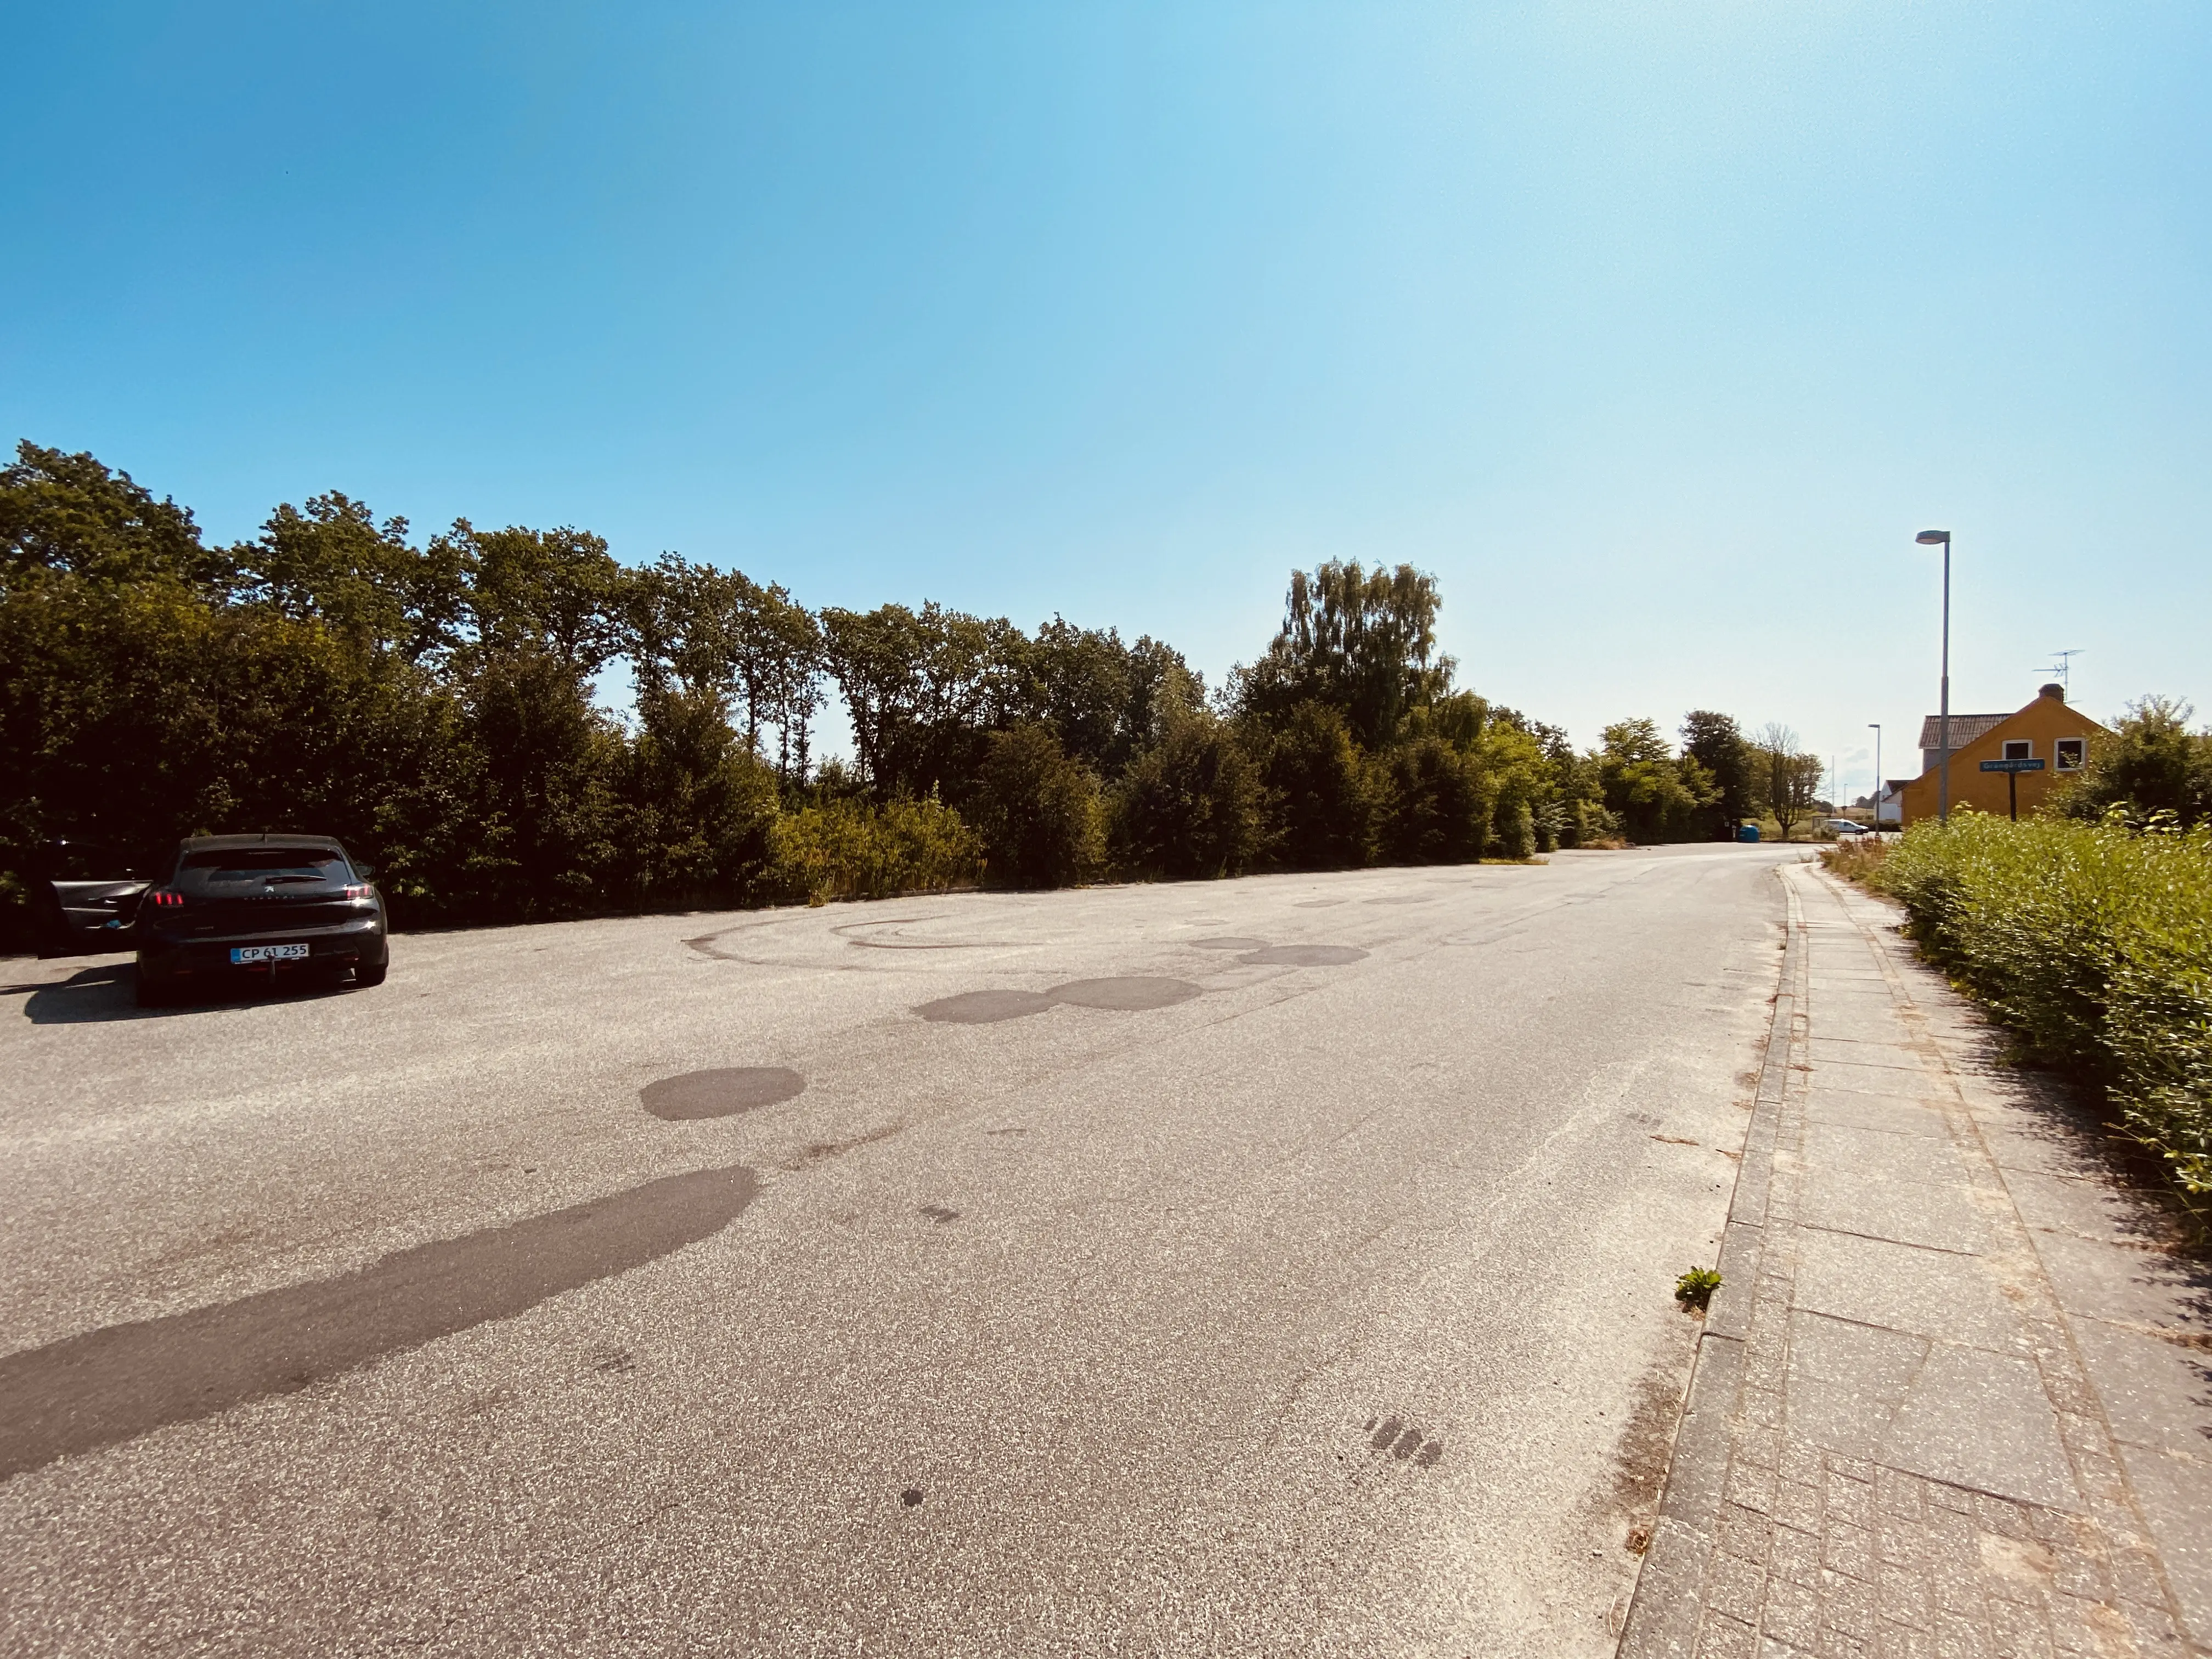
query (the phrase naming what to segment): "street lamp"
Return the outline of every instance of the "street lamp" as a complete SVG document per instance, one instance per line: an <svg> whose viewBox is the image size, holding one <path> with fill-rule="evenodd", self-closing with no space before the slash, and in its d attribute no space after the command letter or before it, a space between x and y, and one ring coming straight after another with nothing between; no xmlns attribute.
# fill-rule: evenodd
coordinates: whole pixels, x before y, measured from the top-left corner
<svg viewBox="0 0 2212 1659"><path fill-rule="evenodd" d="M1939 817L1947 825L1949 803L1948 773L1950 752L1948 736L1948 624L1950 601L1951 532L1928 530L1918 532L1915 541L1923 545L1942 544L1943 548L1942 672L1939 721Z"/></svg>
<svg viewBox="0 0 2212 1659"><path fill-rule="evenodd" d="M1881 763L1881 726L1880 723L1869 723L1870 728L1876 733L1875 781L1872 793L1874 827L1878 836L1882 828L1881 808L1884 784Z"/></svg>

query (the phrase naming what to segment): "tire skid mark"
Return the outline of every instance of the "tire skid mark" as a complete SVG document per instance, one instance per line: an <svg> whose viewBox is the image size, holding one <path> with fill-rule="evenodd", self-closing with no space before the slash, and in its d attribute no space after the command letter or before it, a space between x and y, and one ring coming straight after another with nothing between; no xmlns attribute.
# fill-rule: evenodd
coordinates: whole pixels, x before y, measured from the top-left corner
<svg viewBox="0 0 2212 1659"><path fill-rule="evenodd" d="M514 1316L554 1297L644 1265L717 1233L750 1205L760 1188L753 1170L736 1164L674 1175L543 1215L398 1252L354 1273L264 1292L154 1320L112 1326L0 1358L0 1480L60 1459L116 1444L167 1426L202 1419L261 1397L291 1393L484 1322Z"/></svg>

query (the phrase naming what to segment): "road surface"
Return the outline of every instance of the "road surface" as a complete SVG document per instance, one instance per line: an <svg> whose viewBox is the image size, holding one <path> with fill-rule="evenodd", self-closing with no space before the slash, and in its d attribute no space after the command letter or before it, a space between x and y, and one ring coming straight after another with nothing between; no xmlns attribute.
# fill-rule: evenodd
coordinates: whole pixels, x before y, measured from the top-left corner
<svg viewBox="0 0 2212 1659"><path fill-rule="evenodd" d="M400 938L386 986L141 1013L124 962L9 963L0 1029L0 1648L12 1654L1597 1654L1625 1611L1692 1344L1672 1281L1715 1255L1780 958L1779 849L1719 846L1559 855L1547 865L1357 872L577 923Z"/></svg>

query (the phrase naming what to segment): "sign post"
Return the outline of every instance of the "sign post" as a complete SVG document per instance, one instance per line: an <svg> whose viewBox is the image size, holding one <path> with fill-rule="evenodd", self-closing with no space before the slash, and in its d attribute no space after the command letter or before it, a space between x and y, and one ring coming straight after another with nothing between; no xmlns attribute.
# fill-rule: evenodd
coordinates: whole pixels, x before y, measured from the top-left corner
<svg viewBox="0 0 2212 1659"><path fill-rule="evenodd" d="M2040 758L1985 760L1979 763L1979 770L1984 773L2002 773L2008 775L2008 785L2009 815L2012 821L2017 822L2017 775L2025 772L2039 772L2045 769L2046 762Z"/></svg>

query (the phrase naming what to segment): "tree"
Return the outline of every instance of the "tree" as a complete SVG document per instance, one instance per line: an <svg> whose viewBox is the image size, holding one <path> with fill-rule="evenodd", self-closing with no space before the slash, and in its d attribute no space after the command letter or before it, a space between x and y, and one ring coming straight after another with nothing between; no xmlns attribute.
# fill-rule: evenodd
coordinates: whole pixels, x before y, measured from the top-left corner
<svg viewBox="0 0 2212 1659"><path fill-rule="evenodd" d="M395 654L414 663L437 658L457 644L465 596L459 547L447 539L420 551L407 542L407 520L393 516L379 526L368 506L336 491L308 499L304 511L284 503L266 520L260 539L230 550L236 595L298 622L320 622L370 659Z"/></svg>
<svg viewBox="0 0 2212 1659"><path fill-rule="evenodd" d="M1066 755L1051 728L1026 721L990 735L969 817L982 837L990 878L1003 884L1030 889L1068 886L1093 875L1103 860L1104 824L1097 779L1088 769Z"/></svg>
<svg viewBox="0 0 2212 1659"><path fill-rule="evenodd" d="M2091 740L2085 771L2059 799L2058 810L2070 816L2096 818L2117 808L2138 823L2162 811L2185 826L2212 820L2212 728L2191 731L2191 706L2177 699L2152 695L2130 705L2111 732Z"/></svg>
<svg viewBox="0 0 2212 1659"><path fill-rule="evenodd" d="M766 878L778 802L777 779L729 723L725 697L710 687L676 688L645 684L638 697L641 730L628 752L622 791L622 849L632 906L744 902L753 899Z"/></svg>
<svg viewBox="0 0 2212 1659"><path fill-rule="evenodd" d="M1826 766L1819 757L1797 751L1798 735L1785 725L1770 722L1755 738L1759 805L1775 817L1784 840L1790 840L1795 825L1811 815Z"/></svg>
<svg viewBox="0 0 2212 1659"><path fill-rule="evenodd" d="M1524 860L1556 845L1557 797L1539 735L1520 714L1511 709L1491 708L1486 719L1478 746L1480 764L1493 793L1490 838L1485 855ZM1548 840L1542 825L1548 820L1555 826Z"/></svg>
<svg viewBox="0 0 2212 1659"><path fill-rule="evenodd" d="M1489 837L1492 799L1479 764L1441 738L1427 734L1394 747L1384 765L1387 783L1378 836L1379 850L1386 861L1400 864L1460 863L1478 860Z"/></svg>
<svg viewBox="0 0 2212 1659"><path fill-rule="evenodd" d="M1697 833L1701 813L1710 805L1712 789L1710 776L1693 758L1677 762L1654 720L1639 717L1603 727L1597 768L1603 804L1632 841L1640 844L1658 844L1682 840Z"/></svg>
<svg viewBox="0 0 2212 1659"><path fill-rule="evenodd" d="M973 782L988 732L1007 723L1018 696L1023 635L1005 619L985 619L945 609L930 601L918 612L891 604L866 613L826 608L821 614L824 662L844 695L861 769L880 799L940 790L957 799Z"/></svg>
<svg viewBox="0 0 2212 1659"><path fill-rule="evenodd" d="M624 644L629 577L612 558L604 538L568 527L541 532L518 527L480 532L463 519L431 549L435 558L452 561L466 586L461 612L477 655L529 650L550 653L580 676L589 678L621 651Z"/></svg>
<svg viewBox="0 0 2212 1659"><path fill-rule="evenodd" d="M1262 775L1267 794L1271 829L1267 840L1273 860L1291 869L1313 870L1364 866L1372 855L1380 781L1353 740L1341 711L1310 700L1296 706L1267 743Z"/></svg>
<svg viewBox="0 0 2212 1659"><path fill-rule="evenodd" d="M481 910L528 920L575 915L623 902L635 890L617 870L617 792L623 744L619 726L592 706L578 666L558 650L531 641L489 655L476 668L463 693L475 754L476 786L470 805L473 828L451 878L457 892Z"/></svg>
<svg viewBox="0 0 2212 1659"><path fill-rule="evenodd" d="M1387 572L1332 561L1310 573L1292 571L1283 623L1266 653L1254 665L1237 671L1233 698L1240 710L1267 722L1282 718L1302 702L1317 702L1340 710L1358 744L1370 752L1395 741L1407 712L1449 692L1455 664L1436 652L1435 623L1442 602L1435 579L1404 564Z"/></svg>
<svg viewBox="0 0 2212 1659"><path fill-rule="evenodd" d="M1711 799L1703 814L1714 840L1734 841L1739 825L1754 811L1756 756L1732 716L1701 709L1686 714L1680 730L1684 755L1698 762L1711 780Z"/></svg>
<svg viewBox="0 0 2212 1659"><path fill-rule="evenodd" d="M811 721L820 705L824 643L817 620L779 585L747 585L740 605L735 634L738 672L746 708L748 740L757 747L759 729L771 726L776 732L776 771L785 786L805 783L808 773Z"/></svg>
<svg viewBox="0 0 2212 1659"><path fill-rule="evenodd" d="M1202 679L1168 643L1052 619L1034 631L931 604L811 614L780 586L670 553L642 569L619 564L604 538L580 528L479 530L465 519L419 546L405 523L337 489L277 506L251 541L210 550L188 511L93 458L22 444L0 478L0 932L21 920L25 875L54 836L111 845L123 859L154 864L185 833L276 828L326 830L374 861L400 922L511 921L660 905L746 902L766 893L876 894L971 879L987 847L994 878L1036 885L1083 878L1105 859L1146 877L1216 877L1273 862L1306 868L1504 856L1619 834L1675 839L1703 806L1727 818L1741 770L1726 716L1693 713L1674 756L1650 721L1622 721L1583 755L1559 732L1451 685L1455 665L1437 647L1441 592L1421 572L1333 562L1291 576L1280 628L1215 708ZM2162 714L2100 756L2081 798L2193 801L2202 740ZM851 714L857 763L811 764L810 727L832 678ZM594 704L596 678L626 658L635 714L619 720Z"/></svg>
<svg viewBox="0 0 2212 1659"><path fill-rule="evenodd" d="M1256 772L1226 723L1202 711L1175 719L1160 741L1133 762L1113 791L1111 811L1113 845L1117 862L1137 873L1156 878L1209 878L1241 872L1260 851L1263 829L1261 787Z"/></svg>
<svg viewBox="0 0 2212 1659"><path fill-rule="evenodd" d="M0 587L12 592L36 573L64 574L108 585L164 578L212 595L227 592L230 576L228 559L204 546L191 514L167 498L158 501L125 472L112 471L89 454L41 448L25 441L18 444L16 463L0 471Z"/></svg>

